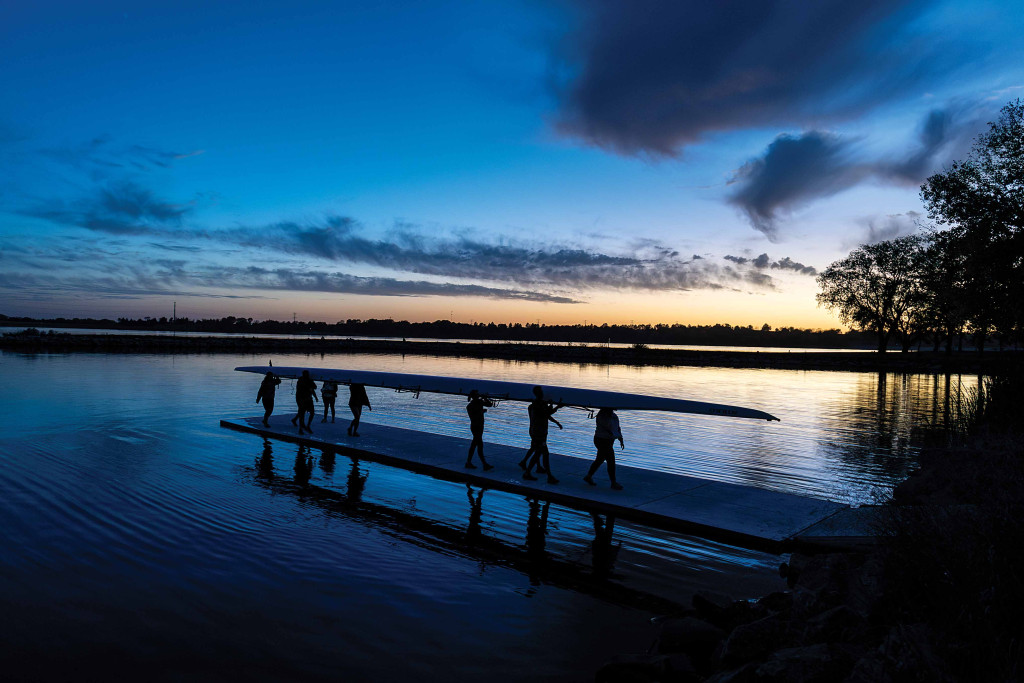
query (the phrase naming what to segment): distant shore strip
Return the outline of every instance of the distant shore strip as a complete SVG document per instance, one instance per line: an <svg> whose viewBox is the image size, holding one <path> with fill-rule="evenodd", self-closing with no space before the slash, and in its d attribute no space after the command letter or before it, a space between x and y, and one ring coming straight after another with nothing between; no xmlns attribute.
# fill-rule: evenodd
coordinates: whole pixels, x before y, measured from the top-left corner
<svg viewBox="0 0 1024 683"><path fill-rule="evenodd" d="M677 366L920 373L998 374L1024 362L1024 351L989 352L981 355L971 352L949 354L928 352L857 353L821 351L757 351L665 349L640 347L621 348L575 344L487 343L461 343L457 341L415 341L348 339L286 339L255 337L215 337L158 335L48 334L8 334L0 337L0 349L32 353L94 352L109 353L238 353L272 357L276 354L402 354L486 358L530 362L556 362L607 365Z"/></svg>

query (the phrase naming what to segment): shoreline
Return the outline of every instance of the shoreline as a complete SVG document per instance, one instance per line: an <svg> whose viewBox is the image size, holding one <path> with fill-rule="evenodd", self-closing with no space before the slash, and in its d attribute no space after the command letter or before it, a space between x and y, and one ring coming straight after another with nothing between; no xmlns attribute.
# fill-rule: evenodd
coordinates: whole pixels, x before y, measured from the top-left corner
<svg viewBox="0 0 1024 683"><path fill-rule="evenodd" d="M283 339L259 337L217 337L158 335L57 334L7 334L0 337L0 350L27 353L97 352L102 353L244 353L258 355L281 353L340 354L404 354L501 359L523 362L553 362L606 365L671 366L910 373L915 374L998 374L1024 360L1024 351L968 352L953 353L922 351L853 354L841 351L724 351L642 348L616 348L568 343L564 345L520 343L462 343L458 341L402 341L346 339Z"/></svg>

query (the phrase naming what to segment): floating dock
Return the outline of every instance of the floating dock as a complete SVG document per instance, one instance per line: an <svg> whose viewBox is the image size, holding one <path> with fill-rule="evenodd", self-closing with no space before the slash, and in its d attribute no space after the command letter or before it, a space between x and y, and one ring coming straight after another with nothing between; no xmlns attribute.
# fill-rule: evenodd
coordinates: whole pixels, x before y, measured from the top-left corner
<svg viewBox="0 0 1024 683"><path fill-rule="evenodd" d="M361 421L359 438L346 435L348 419L326 424L313 419L313 434L299 435L288 415L271 416L269 428L262 425L262 416L220 421L224 427L423 473L446 480L461 481L575 507L749 547L783 551L797 546L854 547L873 540L873 521L878 509L870 507L853 508L839 503L617 464L617 478L625 488L611 491L604 466L595 476L596 487L582 481L592 461L551 453L550 464L559 484L549 484L543 474L535 481L524 480L518 464L526 449L485 442L485 456L494 469L484 472L476 458L477 470L463 467L471 440Z"/></svg>

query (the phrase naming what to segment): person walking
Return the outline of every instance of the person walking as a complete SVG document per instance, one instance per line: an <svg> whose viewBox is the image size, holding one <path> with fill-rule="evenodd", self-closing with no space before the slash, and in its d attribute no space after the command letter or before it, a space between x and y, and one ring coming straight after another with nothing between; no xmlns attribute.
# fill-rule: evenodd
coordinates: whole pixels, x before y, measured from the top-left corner
<svg viewBox="0 0 1024 683"><path fill-rule="evenodd" d="M624 487L616 482L616 471L614 447L614 440L618 440L620 444L620 449L624 449L624 442L621 431L618 418L613 409L609 408L600 408L595 420L596 424L595 434L593 440L597 450L597 455L583 479L592 486L596 485L592 477L603 463L607 463L607 469L612 489L620 490Z"/></svg>
<svg viewBox="0 0 1024 683"><path fill-rule="evenodd" d="M300 435L306 430L312 435L311 424L315 412L314 401L319 401L316 391L317 387L310 375L308 370L304 370L296 383L295 393L298 411L291 424L298 425Z"/></svg>
<svg viewBox="0 0 1024 683"><path fill-rule="evenodd" d="M534 386L533 391L535 398L529 406L531 445L527 455L533 450L532 457L525 467L523 478L529 480L537 479L532 473L532 469L536 466L538 473L546 473L548 483L556 484L560 481L552 475L549 461L550 453L547 446L548 422L552 422L562 430L562 426L552 415L562 407L562 403L556 406L543 398L543 389L539 386Z"/></svg>
<svg viewBox="0 0 1024 683"><path fill-rule="evenodd" d="M257 405L262 400L265 411L262 424L266 427L270 427L268 420L274 408L276 389L281 382L280 378L272 371L268 371L260 385L256 399Z"/></svg>
<svg viewBox="0 0 1024 683"><path fill-rule="evenodd" d="M472 439L468 452L465 467L471 469L477 468L472 462L474 451L478 453L480 460L485 471L491 470L494 466L487 463L484 457L484 453L482 436L484 427L484 416L487 407L492 407L493 403L488 399L482 398L475 388L469 392L466 410L470 419L470 427Z"/></svg>
<svg viewBox="0 0 1024 683"><path fill-rule="evenodd" d="M372 411L372 407L365 389L365 385L360 383L354 383L350 385L350 395L349 406L354 418L348 427L347 431L350 436L359 437L358 430L363 405Z"/></svg>
<svg viewBox="0 0 1024 683"><path fill-rule="evenodd" d="M328 411L330 411L331 417L331 422L335 423L335 402L338 391L338 383L334 380L329 379L324 381L321 387L321 394L324 411L322 422L327 422Z"/></svg>

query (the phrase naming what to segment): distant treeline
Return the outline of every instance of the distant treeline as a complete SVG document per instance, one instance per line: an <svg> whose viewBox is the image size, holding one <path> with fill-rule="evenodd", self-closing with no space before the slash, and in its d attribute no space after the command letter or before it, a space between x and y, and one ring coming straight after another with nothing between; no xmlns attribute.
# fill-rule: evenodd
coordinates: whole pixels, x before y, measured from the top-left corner
<svg viewBox="0 0 1024 683"><path fill-rule="evenodd" d="M732 326L728 324L702 325L665 324L601 325L549 325L530 323L463 323L441 320L430 322L396 321L392 319L350 319L338 322L257 320L230 316L218 319L120 318L116 319L68 318L40 319L0 315L0 325L145 331L176 331L249 334L283 334L324 336L381 337L417 339L461 339L521 342L540 341L597 344L610 343L651 345L656 344L817 348L864 348L873 345L874 336L869 332L843 332L837 329L823 330L800 329L792 327L773 328L766 324L759 328Z"/></svg>

